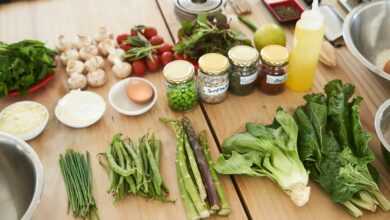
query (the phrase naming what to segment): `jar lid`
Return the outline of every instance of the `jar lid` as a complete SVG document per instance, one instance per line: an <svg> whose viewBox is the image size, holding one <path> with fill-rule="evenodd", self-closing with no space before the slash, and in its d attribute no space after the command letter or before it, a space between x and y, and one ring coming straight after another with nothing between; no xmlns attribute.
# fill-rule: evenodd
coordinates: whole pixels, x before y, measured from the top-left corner
<svg viewBox="0 0 390 220"><path fill-rule="evenodd" d="M261 50L260 55L263 61L272 65L280 66L288 62L289 54L287 48L279 45L270 45L265 47Z"/></svg>
<svg viewBox="0 0 390 220"><path fill-rule="evenodd" d="M199 68L205 73L211 75L218 75L224 72L228 69L230 65L229 61L224 55L217 53L207 53L199 58L198 62L199 64Z"/></svg>
<svg viewBox="0 0 390 220"><path fill-rule="evenodd" d="M254 48L246 45L239 45L232 48L228 51L228 56L231 60L234 65L243 66L249 66L256 62L258 59L259 55L258 51Z"/></svg>
<svg viewBox="0 0 390 220"><path fill-rule="evenodd" d="M181 83L187 81L193 77L195 72L194 67L190 62L183 60L177 60L169 63L165 66L163 70L163 74L167 81L175 83Z"/></svg>

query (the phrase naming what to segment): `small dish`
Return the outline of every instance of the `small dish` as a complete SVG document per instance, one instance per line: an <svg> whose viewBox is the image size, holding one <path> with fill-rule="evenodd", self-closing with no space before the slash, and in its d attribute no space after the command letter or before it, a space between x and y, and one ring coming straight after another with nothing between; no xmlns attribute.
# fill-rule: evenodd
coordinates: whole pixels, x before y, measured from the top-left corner
<svg viewBox="0 0 390 220"><path fill-rule="evenodd" d="M58 120L62 123L70 127L75 128L83 128L88 127L99 121L105 112L106 106L104 99L99 95L95 93L90 91L72 90L67 94L59 100L55 108L55 115Z"/></svg>
<svg viewBox="0 0 390 220"><path fill-rule="evenodd" d="M287 0L275 1L263 0L263 1L267 8L280 23L284 23L289 22L296 21L301 18L300 17L304 10L304 7L296 0Z"/></svg>
<svg viewBox="0 0 390 220"><path fill-rule="evenodd" d="M38 91L44 87L53 79L54 79L54 73L50 74L49 74L45 77L31 86L27 91L27 94L32 94ZM11 90L13 91L9 91L8 96L11 97L16 97L21 95L20 91L16 90Z"/></svg>
<svg viewBox="0 0 390 220"><path fill-rule="evenodd" d="M131 77L120 81L113 85L109 92L108 98L111 105L114 109L120 113L125 115L132 116L140 115L150 110L155 104L158 96L156 87L149 81L143 78L137 77ZM133 102L128 98L127 93L127 87L130 81L135 81L142 81L148 84L152 87L153 91L153 98L148 102L144 104L138 104Z"/></svg>
<svg viewBox="0 0 390 220"><path fill-rule="evenodd" d="M41 134L46 127L49 119L49 113L46 107L41 104L37 102L29 101L21 101L10 105L3 109L0 114L0 130L15 136L25 141L31 140L35 138Z"/></svg>

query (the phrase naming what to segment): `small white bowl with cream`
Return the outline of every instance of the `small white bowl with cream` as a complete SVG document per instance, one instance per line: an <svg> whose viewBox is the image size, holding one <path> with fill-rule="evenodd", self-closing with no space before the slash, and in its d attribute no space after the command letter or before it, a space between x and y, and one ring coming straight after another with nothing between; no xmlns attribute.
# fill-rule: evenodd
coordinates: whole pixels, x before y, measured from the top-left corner
<svg viewBox="0 0 390 220"><path fill-rule="evenodd" d="M33 139L42 133L46 126L48 122L49 118L49 113L46 107L41 104L37 102L29 101L21 101L10 105L3 109L0 114L0 131L2 131L18 137L23 140L27 141Z"/></svg>
<svg viewBox="0 0 390 220"><path fill-rule="evenodd" d="M104 113L106 108L105 100L99 95L95 93L90 91L72 90L59 100L55 108L55 115L58 120L62 123L70 127L75 128L83 128L88 127L100 120Z"/></svg>

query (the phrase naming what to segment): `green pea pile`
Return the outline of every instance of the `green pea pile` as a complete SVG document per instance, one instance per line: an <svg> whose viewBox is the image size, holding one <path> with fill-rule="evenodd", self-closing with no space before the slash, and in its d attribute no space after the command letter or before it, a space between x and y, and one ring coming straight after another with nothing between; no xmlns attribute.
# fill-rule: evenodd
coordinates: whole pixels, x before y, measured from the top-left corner
<svg viewBox="0 0 390 220"><path fill-rule="evenodd" d="M191 109L196 105L198 101L198 97L196 87L195 81L191 79L191 81L181 84L175 85L169 85L167 93L168 101L168 103L171 109L175 111L187 111Z"/></svg>

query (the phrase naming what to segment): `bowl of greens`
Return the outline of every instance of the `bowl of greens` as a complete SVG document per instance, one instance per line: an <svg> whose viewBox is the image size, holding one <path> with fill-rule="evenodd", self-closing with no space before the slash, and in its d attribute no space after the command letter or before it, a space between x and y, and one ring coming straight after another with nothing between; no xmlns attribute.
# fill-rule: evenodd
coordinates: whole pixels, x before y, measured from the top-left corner
<svg viewBox="0 0 390 220"><path fill-rule="evenodd" d="M44 43L36 40L24 40L19 42L8 44L0 41L0 98L7 96L13 96L29 94L35 92L45 86L54 76L55 60L55 51L46 47Z"/></svg>

